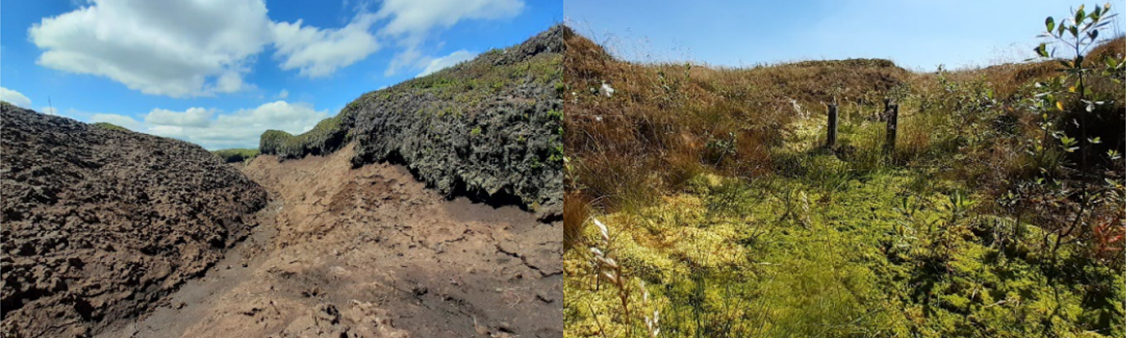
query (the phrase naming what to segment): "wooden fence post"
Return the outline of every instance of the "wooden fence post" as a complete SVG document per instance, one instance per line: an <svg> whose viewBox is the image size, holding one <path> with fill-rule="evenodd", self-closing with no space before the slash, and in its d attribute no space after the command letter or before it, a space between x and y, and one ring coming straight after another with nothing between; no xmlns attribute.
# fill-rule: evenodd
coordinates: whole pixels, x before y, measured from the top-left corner
<svg viewBox="0 0 1126 338"><path fill-rule="evenodd" d="M826 147L832 149L835 145L837 139L838 115L838 104L834 102L827 105L828 109L828 132L826 144Z"/></svg>
<svg viewBox="0 0 1126 338"><path fill-rule="evenodd" d="M885 151L890 154L895 150L897 132L898 108L898 103L886 98L885 103L885 107L884 118L887 122L886 129L886 134Z"/></svg>

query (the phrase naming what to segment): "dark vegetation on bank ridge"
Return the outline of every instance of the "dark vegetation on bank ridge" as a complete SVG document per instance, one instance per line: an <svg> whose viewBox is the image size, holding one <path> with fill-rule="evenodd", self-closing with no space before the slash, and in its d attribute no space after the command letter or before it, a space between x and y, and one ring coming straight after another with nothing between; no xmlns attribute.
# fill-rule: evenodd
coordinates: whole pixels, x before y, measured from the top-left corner
<svg viewBox="0 0 1126 338"><path fill-rule="evenodd" d="M104 128L106 129L122 131L130 131L126 128L121 126L106 122L97 122L95 123L89 124L94 127Z"/></svg>
<svg viewBox="0 0 1126 338"><path fill-rule="evenodd" d="M239 163L251 160L259 155L259 150L250 148L235 148L233 149L224 149L212 151L212 153L221 158L226 163Z"/></svg>

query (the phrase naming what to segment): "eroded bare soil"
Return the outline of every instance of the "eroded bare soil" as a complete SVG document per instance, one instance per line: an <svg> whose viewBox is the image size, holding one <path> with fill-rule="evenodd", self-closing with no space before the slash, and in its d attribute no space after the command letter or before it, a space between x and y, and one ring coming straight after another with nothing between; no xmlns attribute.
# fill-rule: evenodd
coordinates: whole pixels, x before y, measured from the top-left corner
<svg viewBox="0 0 1126 338"><path fill-rule="evenodd" d="M0 107L0 219L3 244L0 253L0 318L0 337L82 337L115 328L160 305L162 299L186 281L201 275L224 256L224 251L249 234L254 220L252 214L267 203L267 192L199 146L185 142L138 133L107 129L56 116L44 115L3 103Z"/></svg>
<svg viewBox="0 0 1126 338"><path fill-rule="evenodd" d="M534 215L514 207L495 208L461 198L450 201L418 181L404 167L375 163L351 170L352 145L330 155L280 162L274 156L261 156L242 169L252 179L270 191L272 203L259 213L260 224L248 241L239 246L202 279L189 282L162 307L144 319L104 337L260 337L458 337L479 336L562 337L562 225L539 223Z"/></svg>

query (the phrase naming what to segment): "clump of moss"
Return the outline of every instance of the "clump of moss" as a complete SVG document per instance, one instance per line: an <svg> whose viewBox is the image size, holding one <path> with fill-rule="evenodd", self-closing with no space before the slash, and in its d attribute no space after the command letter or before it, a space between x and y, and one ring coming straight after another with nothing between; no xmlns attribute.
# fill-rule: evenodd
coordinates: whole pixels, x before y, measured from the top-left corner
<svg viewBox="0 0 1126 338"><path fill-rule="evenodd" d="M1126 294L1120 270L1083 259L1080 252L1061 252L1062 260L1056 263L1033 245L1043 233L1029 223L1017 242L1000 242L998 233L1015 226L1013 218L988 215L971 206L984 195L963 195L964 186L954 181L935 182L936 189L913 188L917 173L896 168L845 178L842 184L830 187L804 176L779 176L754 182L709 175L695 177L684 192L664 197L662 204L598 217L615 230L611 246L635 285L643 282L661 313L661 332L673 336L805 336L816 337L905 336L930 337L973 336L1013 337L1086 335L1091 337L1120 336L1124 329L1122 301ZM576 336L613 335L629 331L617 310L620 300L589 267L589 250L570 250L563 257L567 268L565 309L567 332ZM598 228L586 227L578 243L599 242Z"/></svg>
<svg viewBox="0 0 1126 338"><path fill-rule="evenodd" d="M213 151L211 152L223 159L225 163L237 163L250 160L259 155L259 149L242 148L240 149L225 149Z"/></svg>

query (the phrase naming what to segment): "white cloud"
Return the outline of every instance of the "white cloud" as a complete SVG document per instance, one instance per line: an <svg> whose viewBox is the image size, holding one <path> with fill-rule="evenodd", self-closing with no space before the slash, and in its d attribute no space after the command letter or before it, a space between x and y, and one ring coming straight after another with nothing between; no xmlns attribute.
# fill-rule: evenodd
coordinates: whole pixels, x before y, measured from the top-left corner
<svg viewBox="0 0 1126 338"><path fill-rule="evenodd" d="M190 108L183 112L176 112L159 108L153 110L144 118L145 122L153 125L166 126L203 127L207 127L211 122L210 118L214 113L216 109Z"/></svg>
<svg viewBox="0 0 1126 338"><path fill-rule="evenodd" d="M49 107L40 107L39 111L44 114L53 115L60 115L58 114L58 110L57 108Z"/></svg>
<svg viewBox="0 0 1126 338"><path fill-rule="evenodd" d="M384 74L392 75L402 68L421 67L420 61L421 53L417 50L433 30L449 28L462 20L480 19L485 20L508 18L520 14L525 6L523 0L385 0L376 15L377 19L387 19L391 20L380 31L381 35L397 38L403 50L397 54Z"/></svg>
<svg viewBox="0 0 1126 338"><path fill-rule="evenodd" d="M380 19L391 18L390 22L382 29L381 33L394 36L407 35L422 35L427 33L433 28L447 28L464 19L497 19L515 16L523 10L524 4L522 0L385 0L376 15Z"/></svg>
<svg viewBox="0 0 1126 338"><path fill-rule="evenodd" d="M309 26L302 27L302 19L292 23L281 22L272 24L274 43L278 50L275 56L284 60L279 67L286 70L300 69L300 74L310 78L328 76L338 69L352 64L379 50L380 46L369 30L376 20L375 16L370 14L359 14L348 25L340 29L321 29Z"/></svg>
<svg viewBox="0 0 1126 338"><path fill-rule="evenodd" d="M304 25L302 20L291 22L272 22L264 0L188 0L184 1L90 0L77 9L57 16L43 18L29 29L29 40L41 50L37 64L60 71L106 77L145 94L181 97L209 96L253 89L254 85L244 81L260 54L269 44L276 48L273 57L283 70L297 70L301 76L312 78L328 76L368 57L390 42L397 50L385 74L390 75L403 68L415 70L429 67L422 46L431 35L465 20L488 20L514 17L524 10L524 0L384 0L374 13L367 10L373 3L357 6L357 14L345 27L328 29Z"/></svg>
<svg viewBox="0 0 1126 338"><path fill-rule="evenodd" d="M29 29L30 40L43 51L37 61L40 65L62 71L107 77L142 93L175 97L193 97L235 92L254 87L243 80L258 55L271 42L277 49L275 56L284 70L299 69L300 75L308 77L327 76L378 51L380 46L371 32L376 19L372 13L360 14L348 25L339 29L324 29L302 25L301 19L294 23L274 23L269 18L264 0L215 1L211 0L173 1L109 0L93 0L90 5L58 16L45 18Z"/></svg>
<svg viewBox="0 0 1126 338"><path fill-rule="evenodd" d="M472 53L465 50L460 50L443 57L435 58L431 59L426 67L417 77L425 76L443 69L456 65L461 62L471 60L477 56L477 53Z"/></svg>
<svg viewBox="0 0 1126 338"><path fill-rule="evenodd" d="M415 69L424 64L422 57L422 53L418 50L422 42L408 42L405 40L399 43L406 48L394 56L384 74L386 76L390 76L394 75L400 70L404 68Z"/></svg>
<svg viewBox="0 0 1126 338"><path fill-rule="evenodd" d="M268 129L282 130L294 134L302 133L311 129L318 122L329 116L326 110L317 111L310 104L300 103L290 103L283 101L275 101L250 109L241 109L229 114L218 114L211 118L214 109L192 108L182 112L176 112L160 109L153 110L146 118L147 122L158 110L160 116L174 116L178 117L201 116L203 112L208 112L207 124L197 123L168 123L162 124L148 123L142 131L155 135L175 138L199 144L208 149L239 148L256 148L262 133Z"/></svg>
<svg viewBox="0 0 1126 338"><path fill-rule="evenodd" d="M44 18L29 29L30 40L43 51L36 63L62 71L108 77L142 93L178 97L186 97L233 92L245 87L241 77L249 70L245 66L270 41L269 22L265 5L261 0L211 1L205 0L181 1L95 0L89 6L53 17Z"/></svg>
<svg viewBox="0 0 1126 338"><path fill-rule="evenodd" d="M27 108L31 107L31 100L20 92L2 87L0 87L0 100L8 102L12 104L20 107Z"/></svg>
<svg viewBox="0 0 1126 338"><path fill-rule="evenodd" d="M289 93L287 90L283 89L277 94L277 98L280 99L284 99L288 98L289 94Z"/></svg>
<svg viewBox="0 0 1126 338"><path fill-rule="evenodd" d="M106 122L127 128L131 130L137 130L142 124L131 117L117 114L97 113L91 116L88 120L89 123Z"/></svg>

